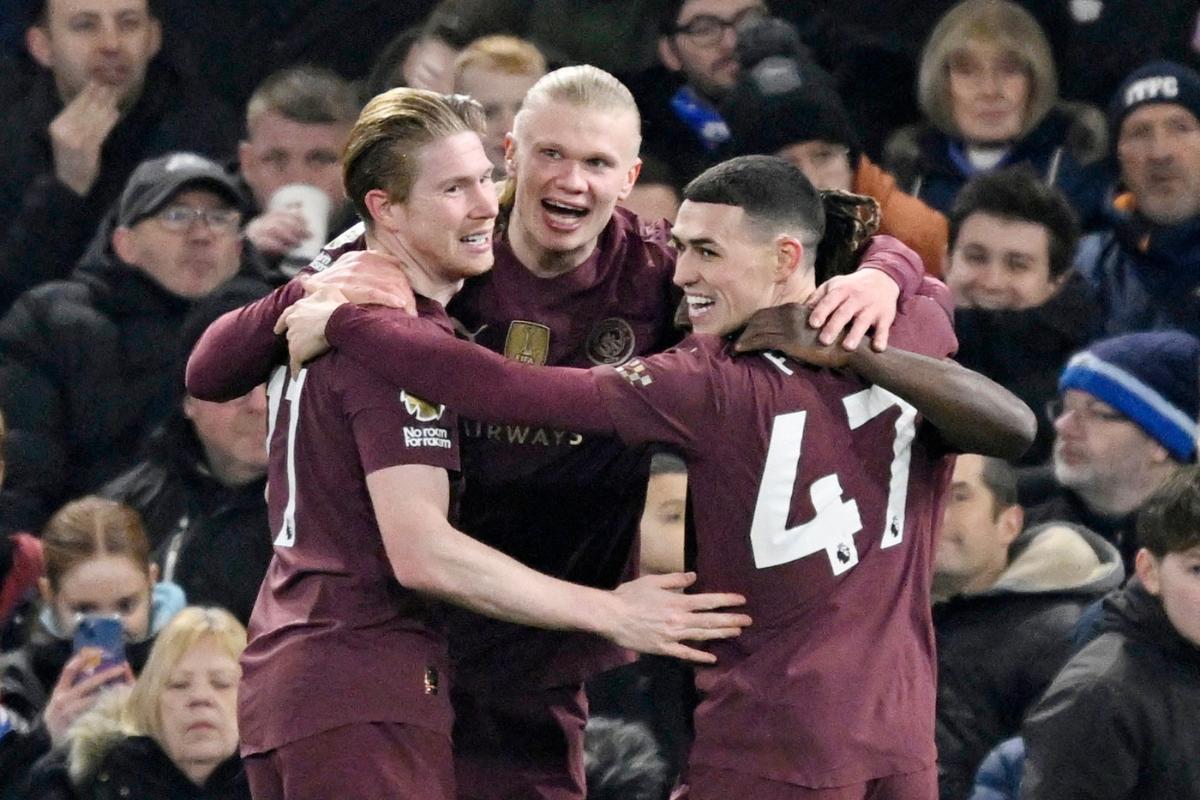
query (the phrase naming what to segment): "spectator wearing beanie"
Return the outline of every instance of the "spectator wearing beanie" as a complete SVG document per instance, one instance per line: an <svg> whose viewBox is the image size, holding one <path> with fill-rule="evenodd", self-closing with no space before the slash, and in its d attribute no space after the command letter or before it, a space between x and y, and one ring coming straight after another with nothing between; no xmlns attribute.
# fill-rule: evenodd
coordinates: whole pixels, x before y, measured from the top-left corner
<svg viewBox="0 0 1200 800"><path fill-rule="evenodd" d="M1173 62L1157 61L1133 71L1118 88L1108 111L1122 183L1127 191L1115 198L1105 211L1110 230L1087 237L1081 245L1075 265L1096 290L1106 334L1164 328L1179 328L1200 336L1200 162L1200 73Z"/></svg>
<svg viewBox="0 0 1200 800"><path fill-rule="evenodd" d="M1048 185L1055 186L1066 195L1086 231L1102 224L1101 211L1111 178L1104 163L1106 136L1103 115L1093 106L1059 101L1055 65L1047 37L1035 18L1018 4L1004 0L966 0L950 9L934 28L922 52L918 75L918 101L926 122L898 130L885 145L884 163L905 190L941 211L948 212L959 190L972 176L1008 166L1028 163Z"/></svg>
<svg viewBox="0 0 1200 800"><path fill-rule="evenodd" d="M795 164L818 189L838 189L872 197L879 203L881 212L879 233L894 236L915 250L921 257L929 274L940 276L949 233L945 216L900 190L892 176L876 165L860 149L846 111L829 75L811 62L789 55L768 55L756 63L746 64L738 83L722 107L722 113L730 129L732 155L776 154ZM786 24L773 19L764 24Z"/></svg>
<svg viewBox="0 0 1200 800"><path fill-rule="evenodd" d="M1132 521L1143 504L1180 466L1196 462L1197 417L1200 413L1200 386L1196 383L1200 364L1200 340L1180 331L1133 333L1099 341L1070 359L1059 381L1060 395L1051 412L1056 434L1052 458L1056 490L1050 498L1027 512L1027 524L1058 520L1082 524L1105 537L1118 548L1130 573L1136 548Z"/></svg>

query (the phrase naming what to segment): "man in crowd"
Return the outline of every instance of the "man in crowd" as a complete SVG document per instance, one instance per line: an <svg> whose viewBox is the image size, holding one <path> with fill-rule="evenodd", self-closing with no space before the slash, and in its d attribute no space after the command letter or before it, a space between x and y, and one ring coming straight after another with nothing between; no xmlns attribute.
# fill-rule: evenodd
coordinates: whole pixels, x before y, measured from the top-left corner
<svg viewBox="0 0 1200 800"><path fill-rule="evenodd" d="M182 389L172 368L180 327L191 305L239 273L257 274L256 266L243 260L239 231L241 194L221 167L195 154L175 153L146 162L133 173L110 221L99 231L92 248L69 280L52 282L26 292L0 320L0 400L10 428L8 460L9 480L0 498L0 526L4 530L39 530L50 514L68 500L93 491L135 463L141 442L179 403Z"/></svg>
<svg viewBox="0 0 1200 800"><path fill-rule="evenodd" d="M1183 332L1165 331L1128 334L1098 341L1069 361L1059 380L1060 396L1051 412L1056 435L1052 456L1056 488L1050 497L1028 511L1028 522L1063 521L1076 522L1103 536L1120 550L1127 572L1132 572L1136 544L1133 534L1133 517L1149 496L1182 465L1195 462L1197 419L1200 414L1200 393L1196 378L1200 365L1200 340Z"/></svg>
<svg viewBox="0 0 1200 800"><path fill-rule="evenodd" d="M274 370L269 389L271 410L269 504L275 555L253 614L239 702L243 749L256 798L451 798L455 792L450 743L451 712L445 640L431 615L427 594L508 621L599 634L625 647L705 661L711 658L680 641L734 635L750 620L742 614L704 612L743 601L731 594L685 595L677 591L692 583L688 575L648 576L608 592L548 578L454 529L446 519L450 501L449 471L459 468L457 419L453 412L392 386L336 353L290 376L285 365ZM400 88L373 98L356 123L346 150L345 187L367 225L362 236L368 249L387 254L416 296L417 322L433 335L453 339L453 329L443 307L467 279L485 273L493 264L491 237L498 206L482 141L483 110L468 98ZM193 395L212 356L203 340L191 367ZM259 311L290 301L284 290L249 308ZM383 317L403 314L393 309L376 309ZM354 245L356 237L349 234L337 245Z"/></svg>
<svg viewBox="0 0 1200 800"><path fill-rule="evenodd" d="M302 184L320 189L327 199L328 218L347 218L345 193L341 182L341 154L360 108L354 87L331 71L310 67L294 67L272 74L257 88L246 106L246 138L238 146L238 161L241 177L252 195L258 209L245 227L245 236L273 265L312 235L303 214L291 208L272 208L272 197L283 185Z"/></svg>
<svg viewBox="0 0 1200 800"><path fill-rule="evenodd" d="M264 385L260 385L228 403L212 403L186 395L146 441L141 461L100 489L100 494L128 505L140 514L161 578L181 586L191 605L221 605L246 625L272 554L265 494L267 463L267 409ZM261 297L268 289L262 283L239 281L219 289L196 304L183 323L173 373L182 392L186 359L203 330L220 314Z"/></svg>
<svg viewBox="0 0 1200 800"><path fill-rule="evenodd" d="M1182 65L1161 61L1148 64L1132 72L1119 87L1108 109L1123 184L1128 192L1117 197L1109 211L1111 231L1085 238L1075 263L1099 295L1105 332L1109 335L1155 328L1180 328L1200 336L1200 273L1196 270L1200 259L1200 74Z"/></svg>
<svg viewBox="0 0 1200 800"><path fill-rule="evenodd" d="M454 64L454 91L468 95L480 102L487 116L488 127L484 142L486 151L495 166L495 177L499 180L506 176L505 161L506 136L511 132L515 117L527 92L546 72L546 60L532 43L510 36L496 35L481 38L470 43L457 57Z"/></svg>
<svg viewBox="0 0 1200 800"><path fill-rule="evenodd" d="M1057 381L1067 360L1101 333L1097 306L1087 283L1071 265L1080 229L1066 198L1029 169L1018 167L976 175L961 189L950 212L950 244L945 277L954 295L959 362L992 378L1026 402L1039 415L1039 433L1034 445L1021 459L1023 465L1043 465L1049 460L1054 436L1053 421L1046 416L1045 405L1057 395Z"/></svg>
<svg viewBox="0 0 1200 800"><path fill-rule="evenodd" d="M665 226L643 222L615 205L628 194L638 174L639 116L630 92L609 74L587 66L556 70L539 81L527 95L508 145L506 164L511 176L505 234L495 240L496 268L467 283L448 308L462 333L485 347L525 362L580 366L623 363L634 356L661 351L677 340L673 321L679 298L670 281L675 259ZM611 436L589 436L542 426L491 426L468 420L463 425L463 468L469 479L459 506L462 530L547 574L596 587L613 587L628 570L645 494L649 449L627 447ZM456 768L460 798L502 798L508 796L585 797L582 728L588 712L582 685L587 677L627 661L627 655L596 637L509 625L459 611L450 615L450 640L456 659ZM279 352L271 328L282 305L270 313L251 311L222 320L205 335L213 361L204 365L212 384L191 386L198 396L237 396L262 379ZM895 279L915 284L911 265L876 252L870 268L830 288L829 304L814 311L836 331L854 316L847 343L854 344L874 325L876 345L884 342L894 309ZM395 287L395 266L385 263L376 269L380 285ZM370 277L365 259L347 280L352 288ZM335 280L342 269L320 272L316 279Z"/></svg>
<svg viewBox="0 0 1200 800"><path fill-rule="evenodd" d="M679 186L719 160L722 146L729 140L729 129L718 109L718 104L735 85L740 70L735 50L738 27L767 15L767 7L761 0L672 0L665 4L660 21L658 52L661 67L648 71L638 86L639 105L645 115L645 152L670 167Z"/></svg>
<svg viewBox="0 0 1200 800"><path fill-rule="evenodd" d="M1071 630L1085 607L1121 583L1125 572L1115 547L1084 528L1066 523L1047 523L1022 531L1024 513L1016 498L1016 476L1012 467L998 459L969 454L957 457L935 559L933 591L938 668L937 727L939 794L945 800L960 800L968 796L978 764L992 747L1018 732L1026 710L1035 702L1071 654Z"/></svg>
<svg viewBox="0 0 1200 800"><path fill-rule="evenodd" d="M32 4L32 23L26 31L26 45L40 69L35 81L0 114L0 276L0 313L7 309L22 291L39 283L68 276L104 214L115 201L135 167L145 159L171 151L191 151L214 156L233 155L237 124L220 103L181 76L166 56L159 56L162 28L147 0L45 0Z"/></svg>
<svg viewBox="0 0 1200 800"><path fill-rule="evenodd" d="M929 608L932 545L947 475L946 441L1009 456L1033 439L1033 416L1016 398L945 358L954 343L946 309L933 296L917 295L899 317L895 338L938 354L931 359L897 351L833 350L828 364L859 370L860 374L804 366L771 353L739 359L726 337L742 329L756 310L777 306L738 346L791 349L799 323L782 304L804 302L816 291L816 245L824 234L823 200L797 169L779 158L750 156L723 163L689 183L672 238L679 251L674 280L685 292L695 335L668 352L590 371L522 366L468 343L424 335L403 318L371 319L331 289L291 308L283 319L297 360L328 344L362 363L366 352L380 376L409 375L409 385L470 414L528 424L549 423L587 432L617 433L629 444L659 441L679 450L688 462L696 569L703 587L742 586L762 633L749 632L732 647L712 646L717 665L701 670L689 773L690 797L700 800L737 796L926 797L933 786L933 650ZM868 654L888 671L847 668L847 657ZM929 423L902 396L929 410Z"/></svg>

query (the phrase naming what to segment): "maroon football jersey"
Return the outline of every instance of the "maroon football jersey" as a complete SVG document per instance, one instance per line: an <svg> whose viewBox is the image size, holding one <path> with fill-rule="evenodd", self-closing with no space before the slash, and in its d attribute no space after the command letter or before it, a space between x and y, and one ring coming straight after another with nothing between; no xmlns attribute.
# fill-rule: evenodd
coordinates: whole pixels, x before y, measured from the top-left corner
<svg viewBox="0 0 1200 800"><path fill-rule="evenodd" d="M457 520L460 529L538 570L576 583L612 589L628 572L643 504L648 471L646 447L628 448L615 437L585 435L548 426L487 424L465 419L461 423L464 483ZM492 271L469 281L448 307L464 337L515 360L535 364L587 367L620 364L637 355L659 352L679 339L672 322L677 293L671 283L674 261L666 223L648 225L623 209L617 209L590 258L569 273L540 279L519 262L506 241L497 243ZM456 684L463 686L537 688L573 684L627 659L625 652L606 640L586 634L536 629L493 620L457 608L447 610Z"/></svg>
<svg viewBox="0 0 1200 800"><path fill-rule="evenodd" d="M457 420L453 413L390 385L336 351L312 363L293 378L280 366L269 383L270 426L269 515L275 552L252 615L239 695L239 716L244 754L258 753L350 722L399 721L450 734L451 721L445 637L432 620L427 600L398 584L385 551L364 479L373 472L397 465L418 464L458 470ZM451 323L438 303L418 297L419 323L439 335L452 336ZM373 315L401 314L391 309L375 309Z"/></svg>
<svg viewBox="0 0 1200 800"><path fill-rule="evenodd" d="M734 355L727 340L695 335L671 351L598 372L597 379L613 422L625 440L667 442L683 451L689 470L690 532L694 534L697 590L743 592L754 624L738 638L710 645L718 664L698 670L699 704L691 762L810 787L838 786L921 769L933 763L935 664L929 593L933 543L951 463L934 432L905 401L848 373L808 367L772 354ZM936 357L952 353L955 343L947 316L930 298L917 297L897 319L895 339Z"/></svg>

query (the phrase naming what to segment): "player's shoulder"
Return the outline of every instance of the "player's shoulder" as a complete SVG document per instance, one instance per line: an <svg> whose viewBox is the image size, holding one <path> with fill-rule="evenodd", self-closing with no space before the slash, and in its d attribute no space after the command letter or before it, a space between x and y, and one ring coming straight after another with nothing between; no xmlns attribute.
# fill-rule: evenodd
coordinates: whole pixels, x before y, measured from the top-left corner
<svg viewBox="0 0 1200 800"><path fill-rule="evenodd" d="M671 223L665 219L645 219L626 209L617 206L614 211L611 223L614 235L620 239L630 253L650 258L652 266L673 270L675 252L671 245Z"/></svg>
<svg viewBox="0 0 1200 800"><path fill-rule="evenodd" d="M947 357L956 352L958 344L953 325L953 306L949 290L940 280L926 276L915 294L905 302L895 319L889 341L891 346L937 358Z"/></svg>

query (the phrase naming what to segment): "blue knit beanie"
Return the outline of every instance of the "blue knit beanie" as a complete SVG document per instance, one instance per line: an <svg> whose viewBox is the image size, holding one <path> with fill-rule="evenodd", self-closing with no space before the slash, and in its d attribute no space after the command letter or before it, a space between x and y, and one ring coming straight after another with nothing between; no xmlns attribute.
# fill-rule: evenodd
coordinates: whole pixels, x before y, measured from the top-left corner
<svg viewBox="0 0 1200 800"><path fill-rule="evenodd" d="M1110 136L1114 142L1119 138L1121 125L1126 117L1139 107L1153 103L1165 103L1181 105L1200 121L1200 75L1194 70L1175 62L1160 60L1144 65L1128 75L1119 86L1110 103L1108 111Z"/></svg>
<svg viewBox="0 0 1200 800"><path fill-rule="evenodd" d="M1122 413L1168 450L1175 459L1187 463L1195 461L1196 449L1197 419L1200 414L1200 340L1183 332L1162 331L1129 334L1099 341L1071 358L1060 378L1059 391L1074 389L1088 393Z"/></svg>

